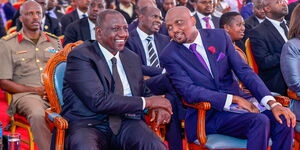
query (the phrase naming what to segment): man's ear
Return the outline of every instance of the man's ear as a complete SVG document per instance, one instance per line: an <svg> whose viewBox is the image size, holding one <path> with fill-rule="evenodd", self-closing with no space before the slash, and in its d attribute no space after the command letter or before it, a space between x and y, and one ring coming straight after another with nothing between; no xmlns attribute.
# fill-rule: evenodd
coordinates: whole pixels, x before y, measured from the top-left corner
<svg viewBox="0 0 300 150"><path fill-rule="evenodd" d="M95 32L96 36L97 39L101 37L101 35L102 29L98 26L95 27L95 31L96 33Z"/></svg>
<svg viewBox="0 0 300 150"><path fill-rule="evenodd" d="M196 18L193 16L191 16L191 19L194 26L196 26Z"/></svg>
<svg viewBox="0 0 300 150"><path fill-rule="evenodd" d="M23 22L23 17L21 16L20 15L19 19L22 24Z"/></svg>
<svg viewBox="0 0 300 150"><path fill-rule="evenodd" d="M227 24L224 25L224 30L227 32L229 32L230 26Z"/></svg>

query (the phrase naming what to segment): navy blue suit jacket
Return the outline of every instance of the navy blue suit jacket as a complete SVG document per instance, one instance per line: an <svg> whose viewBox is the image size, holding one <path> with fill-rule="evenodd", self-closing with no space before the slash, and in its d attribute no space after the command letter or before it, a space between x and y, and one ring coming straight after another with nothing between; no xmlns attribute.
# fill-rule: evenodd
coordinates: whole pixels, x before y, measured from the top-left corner
<svg viewBox="0 0 300 150"><path fill-rule="evenodd" d="M237 76L252 93L255 98L259 101L266 95L270 95L269 91L258 76L253 71L242 59L233 46L230 38L224 30L219 29L211 30L203 29L199 31L210 65L213 76L210 74L191 51L183 45L173 41L165 48L161 55L161 62L166 69L170 76L170 78L178 93L187 103L204 102L210 102L213 108L206 113L206 130L207 134L215 132L213 129L217 125L214 119L214 114L218 111L223 111L226 100L227 94L232 94L247 98L252 97L240 89L237 81L234 79L232 70ZM197 124L197 110L192 108L188 108L186 113L185 126L189 142L193 142L197 138L196 134ZM215 49L215 52L208 50L209 49ZM214 40L217 36L219 40Z"/></svg>
<svg viewBox="0 0 300 150"><path fill-rule="evenodd" d="M219 28L220 27L219 22L220 22L220 18L218 17L214 17L216 16L210 15L213 17L211 18L213 23L215 27L215 28ZM202 26L200 21L204 21L203 20L199 20L199 18L197 14L197 12L194 16L196 21L196 25L197 29L202 29Z"/></svg>
<svg viewBox="0 0 300 150"><path fill-rule="evenodd" d="M142 63L143 64L142 69L144 75L149 76L153 76L158 75L162 73L163 68L154 67L148 66L147 65L146 57L144 48L142 44L142 42L136 29L131 32L130 32L128 40L126 44L126 47L134 52L138 55L139 55ZM160 55L162 51L169 42L170 40L170 38L166 36L161 34L155 33L154 36L154 41L158 55L158 56Z"/></svg>
<svg viewBox="0 0 300 150"><path fill-rule="evenodd" d="M86 42L73 49L68 56L66 69L64 79L63 96L64 100L64 104L62 108L62 116L68 120L70 124L78 122L88 125L90 121L101 120L107 119L107 116L112 114L119 115L127 113L136 113L134 114L142 113L143 102L140 96L149 96L149 90L144 86L143 77L141 69L141 63L139 60L138 56L131 51L125 48L124 50L120 51L120 58L126 74L130 87L133 96L127 96L117 95L113 93L114 85L112 77L107 63L98 45L97 41L92 42L87 41Z"/></svg>
<svg viewBox="0 0 300 150"><path fill-rule="evenodd" d="M65 14L67 15L62 16L60 20L62 28L61 26L61 29L63 35L68 25L73 22L80 19L78 15L76 8L75 11L74 9L71 13Z"/></svg>
<svg viewBox="0 0 300 150"><path fill-rule="evenodd" d="M286 95L287 90L287 86L283 78L280 67L280 59L282 48L285 42L281 35L273 25L268 19L264 19L266 20L264 21L251 31L251 34L249 35L252 51L256 62L258 66L258 74L272 92L276 92L283 95Z"/></svg>
<svg viewBox="0 0 300 150"><path fill-rule="evenodd" d="M64 42L63 46L64 46L69 43L73 43L80 40L84 41L86 40L90 40L91 38L89 25L88 21L88 17L84 17L86 18L83 18L74 22L69 25L68 26L65 31L64 36Z"/></svg>

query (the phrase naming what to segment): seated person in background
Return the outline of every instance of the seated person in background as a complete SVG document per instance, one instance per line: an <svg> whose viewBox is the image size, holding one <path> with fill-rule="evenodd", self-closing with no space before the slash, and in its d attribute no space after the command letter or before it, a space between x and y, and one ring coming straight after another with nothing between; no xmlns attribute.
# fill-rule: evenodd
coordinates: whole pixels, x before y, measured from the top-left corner
<svg viewBox="0 0 300 150"><path fill-rule="evenodd" d="M242 59L233 47L232 42L224 30L197 30L195 19L187 8L181 7L176 7L168 12L166 16L166 22L170 37L173 39L164 50L161 55L161 62L169 74L170 78L178 93L188 103L207 102L211 103L212 109L206 112L206 134L222 134L240 138L247 139L247 150L267 150L270 136L272 138L272 150L291 150L293 138L293 128L296 124L295 116L291 111L275 101L270 92L262 81ZM185 127L189 143L199 143L196 135L197 131L197 110L192 108L188 108L185 123ZM240 89L238 83L233 77L233 71L250 91L252 95L247 94ZM236 113L228 111L231 104L235 104L248 111L244 113ZM251 102L253 100L257 101L268 110L262 112Z"/></svg>
<svg viewBox="0 0 300 150"><path fill-rule="evenodd" d="M300 14L300 5L298 5L294 10L294 12L292 13L290 22L288 38L289 40L284 45L282 51L280 61L281 59L281 70L285 81L289 89L297 93L298 97L300 94L300 66L299 68L300 62L300 20L299 22ZM293 111L296 115L298 122L300 119L300 101L295 101L292 109Z"/></svg>
<svg viewBox="0 0 300 150"><path fill-rule="evenodd" d="M9 115L12 115L16 113L20 114L26 117L30 125L34 140L40 150L49 150L50 148L51 134L48 126L45 120L45 109L49 107L49 104L46 97L41 77L42 77L43 69L48 61L56 52L60 50L61 46L57 37L53 36L41 31L41 27L42 11L41 5L34 1L27 1L20 7L20 20L22 23L23 27L20 32L16 32L6 36L0 40L0 65L1 63L0 72L0 88L12 94L13 98L10 107Z"/></svg>
<svg viewBox="0 0 300 150"><path fill-rule="evenodd" d="M162 96L143 97L149 95L149 91L144 84L140 60L136 54L124 47L128 36L127 24L125 18L118 11L107 9L99 13L97 17L96 28L96 41L87 41L83 44L73 49L68 56L65 74L63 91L64 103L61 115L68 120L69 126L66 136L65 148L72 150L95 150L102 149L106 150L115 149L142 150L166 150L166 147L159 137L149 128L145 122L141 120L144 108L148 108L153 117L152 120L156 120L157 125L169 123L172 112L172 108L168 100Z"/></svg>
<svg viewBox="0 0 300 150"><path fill-rule="evenodd" d="M60 6L58 4L58 0L48 0L48 2L46 14L50 14L48 15L56 19L60 20L60 18L64 15L62 10Z"/></svg>
<svg viewBox="0 0 300 150"><path fill-rule="evenodd" d="M84 41L87 40L95 40L95 25L97 17L98 12L105 9L106 5L105 1L103 0L91 0L89 4L87 14L88 12L88 17L83 18L74 22L69 25L68 26L64 34L64 42L63 44L64 46L70 43L72 43L76 42L80 40Z"/></svg>
<svg viewBox="0 0 300 150"><path fill-rule="evenodd" d="M235 41L241 40L244 36L245 27L244 22L244 20L241 15L237 12L227 12L222 15L220 19L220 28L223 28L230 36L231 40L237 51L246 63L247 63L247 58L245 54L242 49L238 47L235 43Z"/></svg>
<svg viewBox="0 0 300 150"><path fill-rule="evenodd" d="M184 115L184 111L181 103L169 80L166 76L165 70L161 66L160 62L159 57L165 47L170 41L169 37L158 33L159 28L162 24L162 17L159 9L155 7L148 6L141 8L138 18L139 18L139 23L137 28L130 33L128 40L126 44L126 47L134 52L139 56L142 63L142 70L144 76L149 76L150 78L145 81L148 88L149 87L152 93L156 95L165 95L170 101L172 105L172 109L174 113L172 116L171 123L167 125L166 141L168 141L170 150L182 149L182 141L180 129L180 120L184 120L184 117L179 118L179 110Z"/></svg>
<svg viewBox="0 0 300 150"><path fill-rule="evenodd" d="M119 0L117 1L120 3L116 4L116 8L115 10L119 11L124 17L126 20L129 25L133 20L137 18L137 15L135 11L135 4L131 1L133 0Z"/></svg>
<svg viewBox="0 0 300 150"><path fill-rule="evenodd" d="M195 3L196 8L196 12L194 16L196 20L196 25L197 29L212 29L219 28L219 19L221 18L213 16L214 8L214 1L212 0L196 0Z"/></svg>

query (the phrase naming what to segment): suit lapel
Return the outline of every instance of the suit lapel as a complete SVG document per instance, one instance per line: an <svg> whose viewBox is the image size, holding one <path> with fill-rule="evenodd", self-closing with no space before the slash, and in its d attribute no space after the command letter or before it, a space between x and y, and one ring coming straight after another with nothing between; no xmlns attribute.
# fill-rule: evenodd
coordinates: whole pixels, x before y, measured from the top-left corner
<svg viewBox="0 0 300 150"><path fill-rule="evenodd" d="M133 96L136 95L138 95L137 91L139 91L134 87L138 87L133 83L137 83L135 82L137 78L136 73L136 66L133 65L137 63L135 61L134 59L130 59L130 57L126 55L127 51L127 49L123 49L125 50L118 52L121 54L119 55L125 72L130 88Z"/></svg>
<svg viewBox="0 0 300 150"><path fill-rule="evenodd" d="M147 50L145 51L145 50L142 43L141 38L140 38L138 33L136 29L132 32L133 43L134 42L135 42L138 50L139 50L139 52L141 55L142 61L144 65L147 65L146 57L145 52L148 52L147 51Z"/></svg>
<svg viewBox="0 0 300 150"><path fill-rule="evenodd" d="M90 30L89 23L87 17L85 18L84 19L80 21L81 26L80 29L84 40L92 39L91 38Z"/></svg>
<svg viewBox="0 0 300 150"><path fill-rule="evenodd" d="M211 71L213 75L214 80L217 86L219 81L218 69L219 71L218 66L216 60L217 60L216 55L220 52L216 51L213 55L209 50L208 52L208 48L209 46L213 46L215 45L214 40L215 42L214 37L210 37L210 35L209 35L205 32L199 31L202 41L203 45L207 55L210 65ZM211 74L210 75L211 77Z"/></svg>
<svg viewBox="0 0 300 150"><path fill-rule="evenodd" d="M201 72L201 73L209 78L212 78L211 75L206 69L203 65L198 59L193 52L184 46L184 45L176 43L178 47L179 50L178 50L182 57L183 58L187 60L191 65L192 63L192 66Z"/></svg>
<svg viewBox="0 0 300 150"><path fill-rule="evenodd" d="M214 25L215 28L219 28L219 19L216 17L212 15L211 14L212 18L212 21Z"/></svg>
<svg viewBox="0 0 300 150"><path fill-rule="evenodd" d="M108 65L103 54L100 49L97 41L94 41L93 44L93 46L96 51L96 53L99 55L96 55L96 59L98 59L95 61L100 62L95 64L100 68L99 72L104 75L105 79L107 80L109 84L109 88L112 89L112 76L109 69Z"/></svg>
<svg viewBox="0 0 300 150"><path fill-rule="evenodd" d="M164 44L162 42L164 41L161 41L157 33L155 33L154 36L154 40L155 46L158 54L159 56L162 50L163 46L162 44Z"/></svg>
<svg viewBox="0 0 300 150"><path fill-rule="evenodd" d="M194 16L196 21L196 28L198 29L202 29L202 27L199 16L198 17L197 12Z"/></svg>
<svg viewBox="0 0 300 150"><path fill-rule="evenodd" d="M273 33L273 37L274 37L281 43L285 43L285 41L279 32L274 26L268 19L264 19L266 20L263 22L267 29L269 29L269 32L270 30L272 35Z"/></svg>

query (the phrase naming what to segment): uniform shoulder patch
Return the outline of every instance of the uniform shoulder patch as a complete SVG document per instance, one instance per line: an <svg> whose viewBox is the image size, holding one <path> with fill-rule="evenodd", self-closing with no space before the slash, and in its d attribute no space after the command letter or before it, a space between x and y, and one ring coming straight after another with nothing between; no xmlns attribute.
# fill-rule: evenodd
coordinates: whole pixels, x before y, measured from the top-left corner
<svg viewBox="0 0 300 150"><path fill-rule="evenodd" d="M43 32L50 37L57 39L59 38L57 36L53 34L48 32Z"/></svg>
<svg viewBox="0 0 300 150"><path fill-rule="evenodd" d="M5 39L3 40L8 40L14 37L16 37L17 33L18 32L14 32L12 33L7 35L1 38Z"/></svg>

